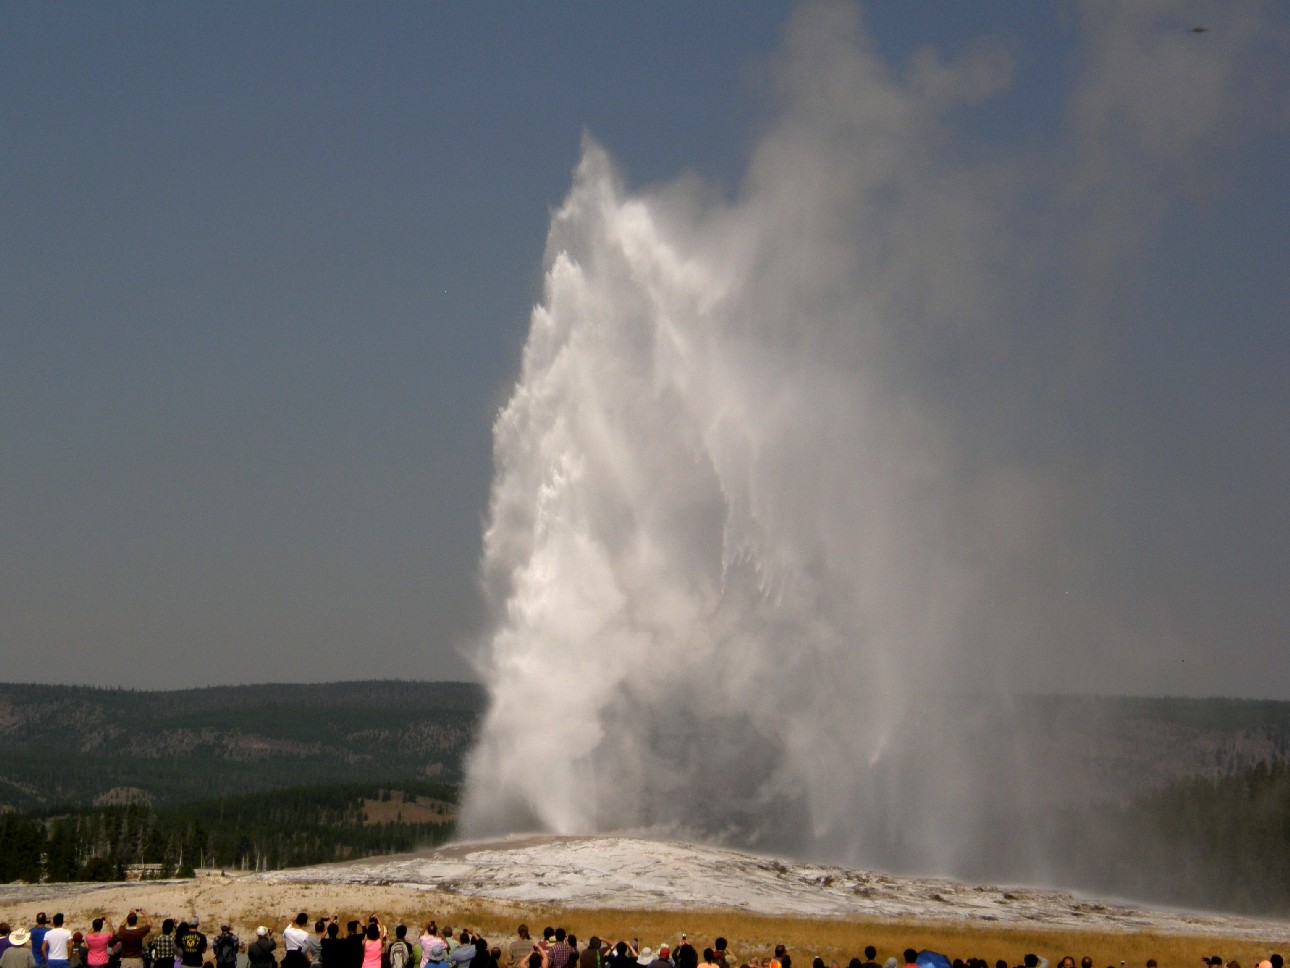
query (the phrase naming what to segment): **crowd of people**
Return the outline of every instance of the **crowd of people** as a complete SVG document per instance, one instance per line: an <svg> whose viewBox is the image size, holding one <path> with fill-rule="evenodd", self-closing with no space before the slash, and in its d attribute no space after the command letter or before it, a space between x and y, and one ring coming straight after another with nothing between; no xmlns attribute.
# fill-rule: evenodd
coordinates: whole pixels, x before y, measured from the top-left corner
<svg viewBox="0 0 1290 968"><path fill-rule="evenodd" d="M763 955L735 956L722 936L700 950L685 937L653 947L626 938L612 941L592 935L584 943L561 927L546 927L536 937L521 923L513 938L495 945L470 928L455 930L431 920L416 932L399 923L391 932L377 914L341 923L339 916L312 919L302 911L279 934L270 926L259 926L246 942L225 922L213 938L208 938L197 915L180 921L167 917L156 926L144 910L131 909L117 928L109 917L94 917L87 931L69 929L62 914L38 914L32 927L15 929L0 921L0 968L332 968L792 968L792 955L782 943ZM1006 960L962 959L910 948L879 963L877 948L869 946L845 968L1014 968ZM1242 968L1239 962L1214 955L1202 958L1207 968ZM1029 952L1015 968L1048 968L1049 960ZM1272 954L1247 968L1285 968L1280 954ZM810 968L843 968L838 962L814 957ZM1059 959L1058 968L1077 968L1076 958L1068 955ZM1094 968L1092 957L1084 956L1078 968ZM1144 968L1159 968L1152 958Z"/></svg>

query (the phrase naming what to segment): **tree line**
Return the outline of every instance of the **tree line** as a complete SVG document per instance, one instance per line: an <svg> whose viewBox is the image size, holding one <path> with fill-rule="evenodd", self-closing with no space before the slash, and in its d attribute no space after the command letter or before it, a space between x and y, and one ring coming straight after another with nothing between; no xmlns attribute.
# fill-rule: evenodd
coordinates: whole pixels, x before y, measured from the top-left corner
<svg viewBox="0 0 1290 968"><path fill-rule="evenodd" d="M408 851L449 839L454 827L456 788L440 784L412 783L395 788L358 785L305 787L212 800L158 809L142 803L23 812L11 811L0 816L0 882L123 881L128 875L166 878L188 876L201 867L235 870L276 869ZM376 821L364 807L374 802L390 805ZM401 816L406 804L409 819Z"/></svg>
<svg viewBox="0 0 1290 968"><path fill-rule="evenodd" d="M416 781L395 787L358 784L300 787L158 808L142 804L0 813L0 881L118 880L144 865L153 877L189 876L197 867L235 870L276 869L408 851L445 841L452 836L457 792L453 786ZM1067 811L1055 817L1047 835L1050 855L1061 864L1056 879L1070 886L1185 906L1262 915L1279 914L1290 908L1290 765L1260 763L1219 777L1183 779L1119 805ZM425 817L427 809L439 811L432 820Z"/></svg>
<svg viewBox="0 0 1290 968"><path fill-rule="evenodd" d="M1124 806L1106 805L1089 812L1068 812L1056 832L1054 855L1064 858L1063 879L1074 886L1140 897L1179 906L1281 917L1290 905L1290 765L1259 763L1221 776L1180 780L1137 797Z"/></svg>

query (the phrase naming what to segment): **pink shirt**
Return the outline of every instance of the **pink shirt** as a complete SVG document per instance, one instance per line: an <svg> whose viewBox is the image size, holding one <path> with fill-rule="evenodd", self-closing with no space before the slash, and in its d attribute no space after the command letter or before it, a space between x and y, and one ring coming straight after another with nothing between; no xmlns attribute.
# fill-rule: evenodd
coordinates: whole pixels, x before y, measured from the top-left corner
<svg viewBox="0 0 1290 968"><path fill-rule="evenodd" d="M86 961L87 966L100 966L107 965L109 961L108 948L114 936L109 932L92 932L85 935L84 940L88 950Z"/></svg>
<svg viewBox="0 0 1290 968"><path fill-rule="evenodd" d="M382 943L380 939L374 940L368 939L364 939L363 943L364 949L364 955L362 964L362 968L381 968L382 958Z"/></svg>

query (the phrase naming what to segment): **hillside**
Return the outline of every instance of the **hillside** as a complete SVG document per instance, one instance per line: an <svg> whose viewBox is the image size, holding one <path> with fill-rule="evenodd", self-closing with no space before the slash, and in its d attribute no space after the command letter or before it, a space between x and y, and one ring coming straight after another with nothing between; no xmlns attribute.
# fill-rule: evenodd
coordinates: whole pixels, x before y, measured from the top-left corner
<svg viewBox="0 0 1290 968"><path fill-rule="evenodd" d="M487 698L478 684L381 681L299 685L253 685L156 692L0 683L0 809L40 809L52 806L146 802L156 807L299 786L416 781L456 784ZM997 717L991 729L1011 732L1022 721L1027 754L1097 800L1125 803L1139 794L1194 777L1217 779L1264 762L1270 767L1290 763L1290 702L1200 699L1058 696L1027 696L1003 704L988 700ZM978 704L982 701L958 696L958 702Z"/></svg>
<svg viewBox="0 0 1290 968"><path fill-rule="evenodd" d="M88 805L139 801L159 806L308 785L423 780L452 784L460 779L463 761L485 700L482 688L470 683L425 683L393 681L297 685L251 685L157 692L35 685L0 684L0 741L6 753L0 764L0 808L35 809L61 804Z"/></svg>
<svg viewBox="0 0 1290 968"><path fill-rule="evenodd" d="M1157 790L1179 780L1194 778L1217 779L1263 763L1269 767L1290 764L1290 702L1215 698L1048 696L1017 700L1014 717L1025 722L1030 752L1043 762L1059 764L1069 786L1098 792L1098 798L1123 802L1143 792Z"/></svg>

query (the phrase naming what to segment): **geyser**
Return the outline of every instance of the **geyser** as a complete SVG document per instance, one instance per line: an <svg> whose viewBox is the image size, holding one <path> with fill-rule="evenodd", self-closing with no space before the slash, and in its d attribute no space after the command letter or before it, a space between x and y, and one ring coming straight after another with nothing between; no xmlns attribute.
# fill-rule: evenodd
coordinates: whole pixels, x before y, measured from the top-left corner
<svg viewBox="0 0 1290 968"><path fill-rule="evenodd" d="M1054 529L1053 480L1002 440L1032 431L1026 416L1049 373L1015 369L1023 341L1030 360L1046 358L1026 313L1051 306L1061 275L1036 284L1080 239L1058 238L1047 263L1019 200L1038 189L1011 165L957 151L946 116L1007 89L1009 60L987 45L950 64L927 55L897 77L860 33L854 9L819 7L793 18L782 65L783 113L761 142L733 200L688 179L650 192L629 192L604 150L587 139L568 199L552 217L543 300L534 311L518 384L495 424L495 473L482 567L497 624L479 663L493 699L469 767L462 831L473 837L534 828L562 834L651 830L889 868L993 876L1043 876L1031 839L1060 785L1026 743L1027 727L1003 700L1017 656L1043 653L1043 612L1035 608L1034 542Z"/></svg>

